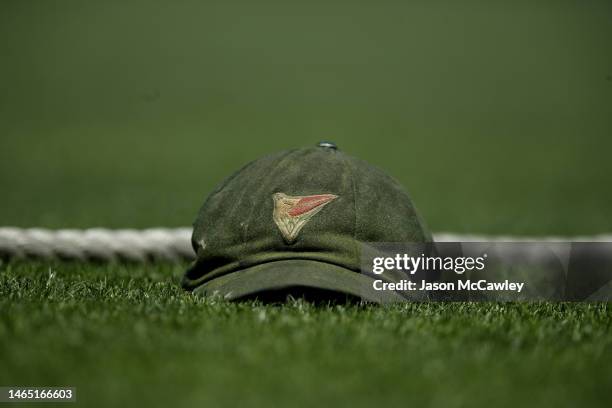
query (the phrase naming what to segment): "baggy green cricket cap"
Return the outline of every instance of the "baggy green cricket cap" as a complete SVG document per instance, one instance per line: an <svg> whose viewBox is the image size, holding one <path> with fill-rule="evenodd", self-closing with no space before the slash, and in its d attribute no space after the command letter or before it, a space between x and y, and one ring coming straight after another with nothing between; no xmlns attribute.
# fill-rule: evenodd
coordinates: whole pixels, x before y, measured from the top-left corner
<svg viewBox="0 0 612 408"><path fill-rule="evenodd" d="M226 179L208 196L195 221L192 242L197 258L184 275L182 287L201 295L217 295L229 300L258 297L270 292L288 292L306 288L343 294L374 302L401 300L397 293L374 291L371 284L373 278L361 272L361 244L371 242L432 242L431 236L417 212L408 194L398 182L377 168L339 151L333 143L323 141L314 147L286 151L264 157L248 164Z"/></svg>

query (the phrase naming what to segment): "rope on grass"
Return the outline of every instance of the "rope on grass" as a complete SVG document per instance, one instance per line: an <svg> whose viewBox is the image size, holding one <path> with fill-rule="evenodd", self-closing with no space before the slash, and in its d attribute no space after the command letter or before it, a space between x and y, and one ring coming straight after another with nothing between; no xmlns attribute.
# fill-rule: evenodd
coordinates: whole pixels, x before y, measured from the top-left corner
<svg viewBox="0 0 612 408"><path fill-rule="evenodd" d="M0 227L0 258L31 259L41 259L45 260L58 259L107 262L121 260L140 262L164 260L173 262L193 260L194 254L190 241L192 228L155 228L139 230L131 229L119 229L115 230L100 228L80 230L75 229L51 230L36 228L25 229L10 227ZM533 241L545 242L612 242L612 234L592 236L568 237L527 237L503 236L466 235L447 233L435 234L434 239L438 242L525 242Z"/></svg>
<svg viewBox="0 0 612 408"><path fill-rule="evenodd" d="M23 259L58 259L92 261L110 261L123 260L141 262L161 260L170 261L190 260L194 258L194 253L190 242L191 228L155 228L140 230L128 229L114 230L99 228L80 230L73 229L59 230L49 230L36 228L26 229L0 227L0 257Z"/></svg>

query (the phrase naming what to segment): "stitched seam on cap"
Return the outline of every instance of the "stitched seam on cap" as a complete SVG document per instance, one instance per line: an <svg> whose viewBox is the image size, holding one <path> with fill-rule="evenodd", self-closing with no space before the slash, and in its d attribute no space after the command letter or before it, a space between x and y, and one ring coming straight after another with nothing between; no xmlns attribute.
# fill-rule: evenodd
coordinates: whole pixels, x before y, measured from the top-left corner
<svg viewBox="0 0 612 408"><path fill-rule="evenodd" d="M357 197L355 179L352 166L348 159L348 158L345 154L343 160L344 160L349 172L349 175L351 179L351 183L353 195L354 222L353 225L353 240L355 243L355 255L360 256L356 237L357 233Z"/></svg>

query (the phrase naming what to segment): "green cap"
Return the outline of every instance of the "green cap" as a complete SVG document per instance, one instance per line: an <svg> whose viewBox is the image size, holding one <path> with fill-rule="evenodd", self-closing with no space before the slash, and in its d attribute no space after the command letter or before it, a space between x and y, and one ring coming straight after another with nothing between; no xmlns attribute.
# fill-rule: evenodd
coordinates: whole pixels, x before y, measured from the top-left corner
<svg viewBox="0 0 612 408"><path fill-rule="evenodd" d="M184 288L202 295L219 295L230 300L259 296L271 292L300 290L305 288L345 294L376 302L399 300L397 294L372 290L371 277L361 273L361 244L369 242L432 242L431 237L407 193L398 182L377 168L339 151L333 143L322 142L316 147L286 151L261 158L248 164L225 180L210 194L201 208L194 224L192 243L197 259L185 273L182 284Z"/></svg>

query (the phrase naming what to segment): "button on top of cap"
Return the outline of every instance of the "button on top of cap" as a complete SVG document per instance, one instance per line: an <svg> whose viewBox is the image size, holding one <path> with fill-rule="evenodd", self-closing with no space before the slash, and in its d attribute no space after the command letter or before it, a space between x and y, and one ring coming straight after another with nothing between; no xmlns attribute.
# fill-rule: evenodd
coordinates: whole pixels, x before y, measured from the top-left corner
<svg viewBox="0 0 612 408"><path fill-rule="evenodd" d="M320 147L324 148L328 148L336 150L337 149L337 145L335 143L327 141L320 141L317 146Z"/></svg>

